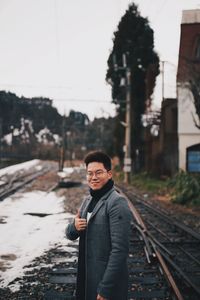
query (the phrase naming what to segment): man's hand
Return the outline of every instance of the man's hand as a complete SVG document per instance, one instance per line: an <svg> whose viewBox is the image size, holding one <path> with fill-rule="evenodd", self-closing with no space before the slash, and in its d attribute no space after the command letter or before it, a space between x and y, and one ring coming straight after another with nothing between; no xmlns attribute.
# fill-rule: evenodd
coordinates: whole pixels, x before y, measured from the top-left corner
<svg viewBox="0 0 200 300"><path fill-rule="evenodd" d="M87 226L87 222L86 219L80 218L80 213L78 212L75 217L75 227L77 231L81 231L85 230Z"/></svg>
<svg viewBox="0 0 200 300"><path fill-rule="evenodd" d="M97 296L97 300L109 300L103 297L98 294Z"/></svg>

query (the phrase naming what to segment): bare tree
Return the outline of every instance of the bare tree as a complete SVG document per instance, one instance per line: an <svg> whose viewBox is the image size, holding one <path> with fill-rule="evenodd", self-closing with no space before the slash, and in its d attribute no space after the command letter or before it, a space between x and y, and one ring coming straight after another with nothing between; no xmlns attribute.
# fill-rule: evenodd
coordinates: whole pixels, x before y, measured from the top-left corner
<svg viewBox="0 0 200 300"><path fill-rule="evenodd" d="M190 91L192 92L195 109L197 116L197 118L196 119L193 113L192 115L195 126L199 129L200 129L200 61L198 60L185 59L187 68L187 72L189 87Z"/></svg>

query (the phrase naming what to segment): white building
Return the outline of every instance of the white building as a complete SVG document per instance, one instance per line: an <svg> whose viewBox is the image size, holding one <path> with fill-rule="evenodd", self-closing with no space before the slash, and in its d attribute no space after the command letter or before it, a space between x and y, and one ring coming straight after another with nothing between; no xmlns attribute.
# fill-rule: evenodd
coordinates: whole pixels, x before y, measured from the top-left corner
<svg viewBox="0 0 200 300"><path fill-rule="evenodd" d="M194 102L194 98L190 88L190 80L196 71L200 74L200 10L187 10L183 11L181 29L178 70L177 77L177 88L178 110L178 147L179 169L186 170L190 172L200 172L200 129L195 126L195 122L199 125L199 119L196 112Z"/></svg>

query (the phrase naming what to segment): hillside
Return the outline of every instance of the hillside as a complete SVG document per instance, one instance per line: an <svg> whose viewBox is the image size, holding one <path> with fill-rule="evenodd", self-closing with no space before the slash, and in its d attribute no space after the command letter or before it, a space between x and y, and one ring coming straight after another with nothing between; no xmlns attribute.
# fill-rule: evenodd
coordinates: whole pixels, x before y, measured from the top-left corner
<svg viewBox="0 0 200 300"><path fill-rule="evenodd" d="M82 113L71 110L68 116L61 116L53 105L52 100L45 98L20 98L11 92L0 91L0 138L1 142L0 153L0 157L16 157L50 159L58 159L62 147L65 147L65 156L67 159L82 158L86 152L95 149L103 149L112 155L113 149L113 135L115 124L115 118L108 117L108 119L102 118L96 119L91 123L87 115Z"/></svg>

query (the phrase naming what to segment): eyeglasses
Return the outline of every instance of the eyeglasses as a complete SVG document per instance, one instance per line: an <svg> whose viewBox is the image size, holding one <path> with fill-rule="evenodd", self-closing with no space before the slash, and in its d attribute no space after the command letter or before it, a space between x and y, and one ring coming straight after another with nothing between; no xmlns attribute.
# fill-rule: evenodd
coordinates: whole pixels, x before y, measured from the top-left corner
<svg viewBox="0 0 200 300"><path fill-rule="evenodd" d="M96 178L101 178L105 172L106 173L107 173L107 169L106 171L102 170L98 170L94 172L89 172L91 171L87 172L86 176L89 180L90 179L95 175Z"/></svg>

